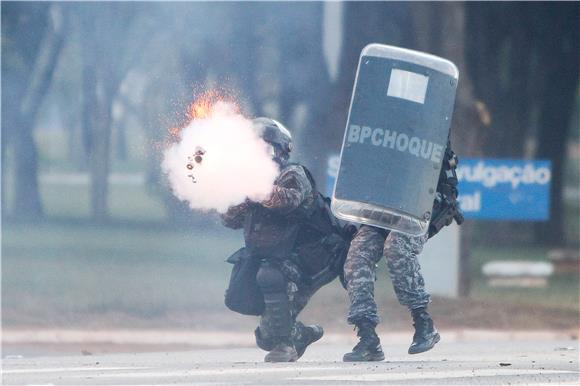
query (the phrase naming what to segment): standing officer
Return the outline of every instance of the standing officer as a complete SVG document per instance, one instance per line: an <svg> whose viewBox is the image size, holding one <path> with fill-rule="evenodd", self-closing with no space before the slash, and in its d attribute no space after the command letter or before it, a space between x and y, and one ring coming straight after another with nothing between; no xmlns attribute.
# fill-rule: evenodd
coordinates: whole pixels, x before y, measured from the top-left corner
<svg viewBox="0 0 580 386"><path fill-rule="evenodd" d="M415 332L412 343L408 350L409 354L416 354L430 350L440 340L440 336L434 326L433 321L427 310L427 306L430 302L430 295L425 289L425 283L420 268L418 257L427 239L437 233L443 226L449 225L454 218L459 225L464 221L457 204L457 180L455 169L458 161L448 142L438 183L432 218L428 233L420 236L412 236L365 225L361 226L351 243L344 268L350 304L347 322L356 326L359 342L352 351L344 355L343 361L380 361L385 358L375 329L379 321L376 303L374 299L374 282L376 278L376 265L383 255L386 257L389 275L399 302L410 310L414 324Z"/></svg>

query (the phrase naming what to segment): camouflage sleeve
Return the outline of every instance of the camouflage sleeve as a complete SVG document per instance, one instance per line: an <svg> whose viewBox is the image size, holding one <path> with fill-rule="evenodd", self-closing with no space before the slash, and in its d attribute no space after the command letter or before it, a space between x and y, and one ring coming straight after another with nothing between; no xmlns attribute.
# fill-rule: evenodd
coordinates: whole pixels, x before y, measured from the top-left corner
<svg viewBox="0 0 580 386"><path fill-rule="evenodd" d="M229 207L226 213L220 215L222 223L225 226L232 229L239 229L243 227L245 218L249 208L249 204L245 201L244 203L234 206Z"/></svg>
<svg viewBox="0 0 580 386"><path fill-rule="evenodd" d="M284 214L286 214L298 208L305 200L312 191L312 186L303 168L297 165L291 165L283 170L279 177L275 182L274 187L269 198L260 203L266 208L278 211Z"/></svg>

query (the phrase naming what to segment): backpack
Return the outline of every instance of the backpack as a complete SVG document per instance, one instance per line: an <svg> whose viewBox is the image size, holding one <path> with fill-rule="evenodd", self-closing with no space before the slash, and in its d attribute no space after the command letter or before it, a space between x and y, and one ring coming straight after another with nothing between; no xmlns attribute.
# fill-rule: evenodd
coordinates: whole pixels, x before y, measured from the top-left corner
<svg viewBox="0 0 580 386"><path fill-rule="evenodd" d="M312 206L308 213L304 213L301 218L294 251L297 259L297 263L307 281L325 270L330 270L335 274L333 278L341 274L351 240L356 230L354 226L338 220L332 213L330 208L331 200L320 193L316 188L315 182L310 172L306 167L302 166L306 175L311 183L315 198Z"/></svg>

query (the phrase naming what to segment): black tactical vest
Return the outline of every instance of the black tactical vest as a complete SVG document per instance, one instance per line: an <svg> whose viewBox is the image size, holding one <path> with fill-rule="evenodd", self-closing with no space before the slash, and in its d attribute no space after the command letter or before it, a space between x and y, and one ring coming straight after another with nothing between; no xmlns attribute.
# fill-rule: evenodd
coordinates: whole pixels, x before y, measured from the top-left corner
<svg viewBox="0 0 580 386"><path fill-rule="evenodd" d="M290 216L285 216L274 212L263 207L258 204L253 204L245 221L244 230L245 244L248 251L252 256L260 258L283 258L289 256L295 243L298 231L299 224L297 220Z"/></svg>
<svg viewBox="0 0 580 386"><path fill-rule="evenodd" d="M304 218L307 211L302 203L298 208L287 214L282 214L270 209L264 208L261 204L251 204L249 213L246 217L244 227L244 234L246 247L250 255L260 258L287 258L291 253L295 245L299 227ZM315 189L311 181L312 190ZM288 164L287 167L296 164ZM279 174L282 175L283 171Z"/></svg>

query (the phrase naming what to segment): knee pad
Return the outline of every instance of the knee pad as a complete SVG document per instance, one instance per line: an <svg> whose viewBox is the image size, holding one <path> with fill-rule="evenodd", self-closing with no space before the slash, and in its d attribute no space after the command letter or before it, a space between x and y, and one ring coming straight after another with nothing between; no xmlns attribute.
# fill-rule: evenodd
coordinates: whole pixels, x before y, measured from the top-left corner
<svg viewBox="0 0 580 386"><path fill-rule="evenodd" d="M285 278L281 271L278 268L266 263L261 265L257 273L256 279L257 283L261 290L263 294L270 293L286 293L286 287L287 283Z"/></svg>

